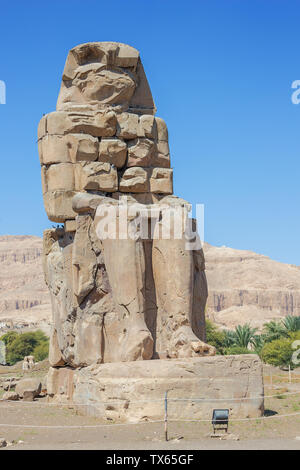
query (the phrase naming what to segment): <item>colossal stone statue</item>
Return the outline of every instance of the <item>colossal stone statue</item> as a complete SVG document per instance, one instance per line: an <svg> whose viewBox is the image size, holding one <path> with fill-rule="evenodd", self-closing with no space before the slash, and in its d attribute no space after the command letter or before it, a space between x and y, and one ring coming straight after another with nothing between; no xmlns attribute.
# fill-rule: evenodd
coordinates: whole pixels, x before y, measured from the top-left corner
<svg viewBox="0 0 300 470"><path fill-rule="evenodd" d="M204 312L207 295L204 258L194 221L188 217L190 207L187 202L173 195L173 190L167 128L163 119L155 117L155 106L138 51L128 45L110 42L81 44L69 52L65 66L56 111L41 118L38 130L38 142L42 176L42 185L45 209L50 220L65 226L44 231L44 254L43 259L45 278L51 294L53 314L53 328L50 341L50 365L48 393L54 395L61 393L60 388L67 390L77 381L77 400L84 402L91 392L80 392L79 381L83 387L96 373L93 368L100 364L99 374L101 386L95 389L97 394L105 389L103 374L120 377L124 374L154 377L152 363L161 364L161 372L156 366L156 374L170 374L172 383L179 387L183 368L190 384L185 390L197 390L201 379L200 365L193 360L201 356L215 356L215 348L205 343L205 319ZM216 359L215 375L224 371L224 362ZM59 385L62 370L68 371L68 384ZM145 367L133 367L127 363L144 360ZM120 390L113 388L107 394L117 396ZM240 364L230 368L236 377ZM176 363L190 357L190 363ZM246 385L241 379L241 394ZM72 376L79 370L76 381ZM192 367L196 371L189 377ZM260 375L258 362L255 367Z"/></svg>
<svg viewBox="0 0 300 470"><path fill-rule="evenodd" d="M132 361L141 359L183 357L214 354L214 348L205 344L204 310L207 292L202 249L186 249L186 230L188 226L188 203L172 195L172 170L170 164L167 128L163 120L155 117L155 106L137 49L118 43L88 43L70 50L66 63L56 111L42 118L39 127L39 145L45 207L50 220L65 223L64 229L48 230L44 236L45 269L46 279L51 293L54 316L54 327L51 343L50 363L55 366L64 363L74 366L86 365L96 362ZM152 228L157 235L155 240L136 231L135 236L125 239L115 236L104 239L97 227L96 209L100 205L113 206L116 212L120 203L124 208L124 196L133 216L127 215L126 228L130 231L130 223L148 209L150 214L143 216L149 220L157 215ZM180 237L164 237L159 232L165 220L174 221L173 209L182 208L180 213L184 222Z"/></svg>

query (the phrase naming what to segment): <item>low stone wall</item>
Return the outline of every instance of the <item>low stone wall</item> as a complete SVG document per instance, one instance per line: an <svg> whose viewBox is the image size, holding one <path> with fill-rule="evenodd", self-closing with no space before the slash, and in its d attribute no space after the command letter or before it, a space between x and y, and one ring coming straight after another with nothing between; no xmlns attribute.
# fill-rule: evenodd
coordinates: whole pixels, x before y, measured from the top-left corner
<svg viewBox="0 0 300 470"><path fill-rule="evenodd" d="M168 391L168 411L169 419L211 419L213 408L229 408L231 418L239 418L258 417L262 415L264 407L264 397L262 365L258 355L247 355L223 356L177 360L156 360L94 365L77 370L66 368L51 368L48 377L48 393L55 401L69 401L77 405L80 411L84 414L122 422L161 420L164 416L164 404L165 392Z"/></svg>

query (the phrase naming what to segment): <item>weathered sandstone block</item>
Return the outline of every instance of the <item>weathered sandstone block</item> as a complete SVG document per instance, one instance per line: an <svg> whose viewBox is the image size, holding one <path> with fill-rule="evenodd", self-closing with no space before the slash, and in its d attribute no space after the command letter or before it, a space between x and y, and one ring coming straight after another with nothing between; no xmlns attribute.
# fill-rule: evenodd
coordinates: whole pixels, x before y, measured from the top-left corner
<svg viewBox="0 0 300 470"><path fill-rule="evenodd" d="M19 400L19 394L14 391L6 391L2 396L2 400L9 401L15 401Z"/></svg>
<svg viewBox="0 0 300 470"><path fill-rule="evenodd" d="M93 111L87 112L64 112L56 111L47 115L47 133L55 135L63 135L71 133L81 133L89 134L95 137L107 137L114 136L116 132L116 126L117 122L115 113L112 111L107 111L97 112Z"/></svg>
<svg viewBox="0 0 300 470"><path fill-rule="evenodd" d="M150 183L150 191L154 193L168 194L172 194L173 192L173 170L164 168L154 168L151 174Z"/></svg>
<svg viewBox="0 0 300 470"><path fill-rule="evenodd" d="M88 161L88 162L97 160L98 156L99 146L99 142L97 138L92 136L88 134L71 134L67 136L66 135L65 139L68 149L70 157L71 162L75 163L81 161Z"/></svg>
<svg viewBox="0 0 300 470"><path fill-rule="evenodd" d="M137 133L138 137L146 137L150 139L154 139L154 141L157 137L157 128L156 121L154 117L155 116L147 115L144 115L140 116L139 121L138 131Z"/></svg>
<svg viewBox="0 0 300 470"><path fill-rule="evenodd" d="M118 114L117 119L118 123L117 134L120 137L124 139L134 139L136 138L138 134L139 124L139 117L137 114L129 113L123 113L119 115Z"/></svg>
<svg viewBox="0 0 300 470"><path fill-rule="evenodd" d="M167 141L157 141L156 148L156 152L154 153L154 157L152 162L152 166L155 167L170 168L170 158L169 145Z"/></svg>
<svg viewBox="0 0 300 470"><path fill-rule="evenodd" d="M59 369L51 369L48 381L52 395L56 395L56 400L69 401L77 405L83 413L118 422L129 422L153 420L162 420L164 416L164 404L165 392L168 391L168 415L170 420L176 419L191 420L211 419L213 408L230 408L230 418L258 417L262 415L264 404L263 395L262 364L257 355L238 355L236 356L216 356L216 357L134 362L94 365L74 372L66 368L64 373Z"/></svg>
<svg viewBox="0 0 300 470"><path fill-rule="evenodd" d="M160 200L165 196L161 194L149 193L151 192L145 193L129 193L115 192L117 193L112 193L112 198L116 199L117 201L121 201L125 198L126 198L126 202L132 203L133 202L138 202L141 204L147 204L145 205L159 203Z"/></svg>
<svg viewBox="0 0 300 470"><path fill-rule="evenodd" d="M71 163L60 163L54 164L46 168L45 175L45 180L46 192L60 190L71 191L75 190L75 184L74 165Z"/></svg>
<svg viewBox="0 0 300 470"><path fill-rule="evenodd" d="M46 134L47 132L47 117L44 115L41 119L38 125L38 140L42 139Z"/></svg>
<svg viewBox="0 0 300 470"><path fill-rule="evenodd" d="M69 163L71 162L66 141L65 140L64 136L56 135L50 135L46 134L40 141L40 150L39 152L41 165L47 165L59 163Z"/></svg>
<svg viewBox="0 0 300 470"><path fill-rule="evenodd" d="M76 214L72 208L72 199L76 192L74 191L62 190L64 191L57 190L45 192L44 197L44 204L48 217L51 221L59 223L63 223L65 220L75 218Z"/></svg>
<svg viewBox="0 0 300 470"><path fill-rule="evenodd" d="M168 143L168 131L167 126L165 122L162 118L157 117L155 118L157 130L157 139L160 141L167 141Z"/></svg>
<svg viewBox="0 0 300 470"><path fill-rule="evenodd" d="M49 165L59 163L75 163L79 161L92 161L97 160L98 156L99 143L98 139L87 134L78 134L60 135L46 134L40 141L40 160L42 165Z"/></svg>
<svg viewBox="0 0 300 470"><path fill-rule="evenodd" d="M65 362L62 355L62 352L60 351L57 337L57 333L56 329L52 325L50 337L49 358L49 362L51 366L55 367L60 366L64 366Z"/></svg>
<svg viewBox="0 0 300 470"><path fill-rule="evenodd" d="M74 210L77 214L88 213L94 214L99 204L104 200L107 198L103 195L93 193L78 192L74 197L72 201L72 206Z"/></svg>
<svg viewBox="0 0 300 470"><path fill-rule="evenodd" d="M70 219L72 220L66 220L65 223L64 227L66 232L75 232L76 230L76 220L74 219ZM73 200L72 203L73 205Z"/></svg>
<svg viewBox="0 0 300 470"><path fill-rule="evenodd" d="M122 168L125 165L127 156L127 146L125 142L120 139L116 138L102 138L100 143L99 156L99 161L103 162L107 162L114 165L118 168Z"/></svg>
<svg viewBox="0 0 300 470"><path fill-rule="evenodd" d="M128 142L128 158L127 167L150 167L156 151L156 147L154 141L146 138L139 138Z"/></svg>
<svg viewBox="0 0 300 470"><path fill-rule="evenodd" d="M73 385L73 380L74 370L70 368L54 368L50 367L49 372L47 378L47 393L50 397L53 396L62 396L65 398L70 399L72 398L74 386Z"/></svg>
<svg viewBox="0 0 300 470"><path fill-rule="evenodd" d="M149 192L149 178L148 171L140 167L133 167L127 169L124 173L120 181L119 187L121 192Z"/></svg>
<svg viewBox="0 0 300 470"><path fill-rule="evenodd" d="M41 383L38 379L34 378L27 378L20 380L17 385L15 391L19 396L19 397L23 397L25 392L32 392L33 396L34 397L39 395L41 391Z"/></svg>
<svg viewBox="0 0 300 470"><path fill-rule="evenodd" d="M76 174L76 189L80 191L86 190L113 192L118 190L118 179L117 170L110 163L98 162L83 162L77 164L75 172Z"/></svg>

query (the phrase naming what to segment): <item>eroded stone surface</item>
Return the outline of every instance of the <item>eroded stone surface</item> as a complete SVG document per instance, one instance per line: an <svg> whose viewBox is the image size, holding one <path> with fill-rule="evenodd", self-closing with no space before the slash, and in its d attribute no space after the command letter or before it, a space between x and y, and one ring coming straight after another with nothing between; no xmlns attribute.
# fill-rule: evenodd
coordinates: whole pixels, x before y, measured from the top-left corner
<svg viewBox="0 0 300 470"><path fill-rule="evenodd" d="M135 193L144 192L149 192L149 176L148 172L144 168L138 167L133 167L126 170L123 175L120 181L119 187L121 192L137 192Z"/></svg>
<svg viewBox="0 0 300 470"><path fill-rule="evenodd" d="M139 124L139 117L137 114L129 113L121 113L117 118L118 123L118 127L117 134L120 137L124 139L134 139L136 138L138 134Z"/></svg>
<svg viewBox="0 0 300 470"><path fill-rule="evenodd" d="M150 359L156 357L189 357L215 354L214 348L205 344L204 310L207 292L203 255L202 251L185 251L184 240L166 240L159 238L164 224L157 221L154 229L159 235L154 241L139 239L108 239L96 228L99 221L98 210L108 197L90 194L79 193L74 197L73 208L77 213L74 231L67 231L62 228L47 230L44 235L44 266L46 281L51 292L54 318L53 334L51 338L50 360L52 365L68 364L74 367L100 362L130 361ZM147 210L151 207L129 199L133 215L128 217L128 234L132 229L136 213ZM157 205L157 219L161 210L167 213L176 199L168 196L161 200L166 202ZM118 201L111 198L110 205L118 209ZM179 198L176 204L182 204Z"/></svg>
<svg viewBox="0 0 300 470"><path fill-rule="evenodd" d="M114 165L118 168L122 168L125 165L127 156L127 147L126 143L122 140L117 138L102 138L100 143L99 156L99 161L104 162L108 162Z"/></svg>
<svg viewBox="0 0 300 470"><path fill-rule="evenodd" d="M156 151L156 146L154 141L146 138L139 138L128 142L128 158L127 167L134 167L138 166L143 167L150 167Z"/></svg>
<svg viewBox="0 0 300 470"><path fill-rule="evenodd" d="M51 165L57 163L75 163L79 161L95 161L98 157L99 139L88 134L76 134L60 135L46 134L40 141L41 148L40 149L40 154L41 164L46 165Z"/></svg>
<svg viewBox="0 0 300 470"><path fill-rule="evenodd" d="M154 168L152 172L151 171L150 184L150 191L154 193L167 194L172 194L173 192L173 170L169 169L161 168Z"/></svg>
<svg viewBox="0 0 300 470"><path fill-rule="evenodd" d="M97 111L89 110L83 110L81 111L76 111L68 112L56 111L51 113L46 116L46 124L47 134L54 135L62 135L74 133L80 133L89 134L95 137L109 137L115 135L117 122L116 115L112 110Z"/></svg>
<svg viewBox="0 0 300 470"><path fill-rule="evenodd" d="M76 165L76 189L80 191L84 190L103 191L110 192L114 192L118 190L118 178L116 169L109 163L99 162L93 162L89 163L85 162Z"/></svg>
<svg viewBox="0 0 300 470"><path fill-rule="evenodd" d="M201 419L211 419L213 408L228 408L230 412L230 418L254 418L262 415L264 403L264 397L261 360L255 355L237 355L235 356L220 356L205 358L195 358L170 361L166 360L94 365L75 372L67 369L63 373L58 369L51 369L49 384L52 394L56 396L57 401L72 401L83 412L90 415L120 422L131 422L164 419L164 406L165 392L168 391L168 403L169 419L184 419L188 420Z"/></svg>
<svg viewBox="0 0 300 470"><path fill-rule="evenodd" d="M75 195L77 191L59 190L55 190L53 191L45 191L44 196L44 203L45 209L50 220L54 222L61 223L68 219L72 219L76 217L76 213L72 210L72 199Z"/></svg>
<svg viewBox="0 0 300 470"><path fill-rule="evenodd" d="M20 380L16 386L15 392L20 396L18 397L24 397L24 395L27 392L31 393L33 398L39 395L41 391L41 383L38 379L34 378L27 378Z"/></svg>

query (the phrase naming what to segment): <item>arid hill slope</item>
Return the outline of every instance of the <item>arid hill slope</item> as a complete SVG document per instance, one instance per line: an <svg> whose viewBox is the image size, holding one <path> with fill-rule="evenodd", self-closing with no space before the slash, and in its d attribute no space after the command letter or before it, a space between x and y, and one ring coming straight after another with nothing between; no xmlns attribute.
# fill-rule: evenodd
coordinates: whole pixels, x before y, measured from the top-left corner
<svg viewBox="0 0 300 470"><path fill-rule="evenodd" d="M216 247L205 244L206 271L209 289L209 297L207 305L207 312L211 319L221 326L232 328L238 324L242 324L248 322L253 326L261 328L266 321L281 318L287 315L300 315L300 267L274 261L268 257L250 251L233 249L226 247Z"/></svg>
<svg viewBox="0 0 300 470"><path fill-rule="evenodd" d="M40 327L48 331L51 318L51 314L50 297L46 286L44 280L41 261L42 257L42 242L41 238L33 236L0 236L0 331L6 327L2 324L13 322L13 325L20 328L33 327Z"/></svg>

